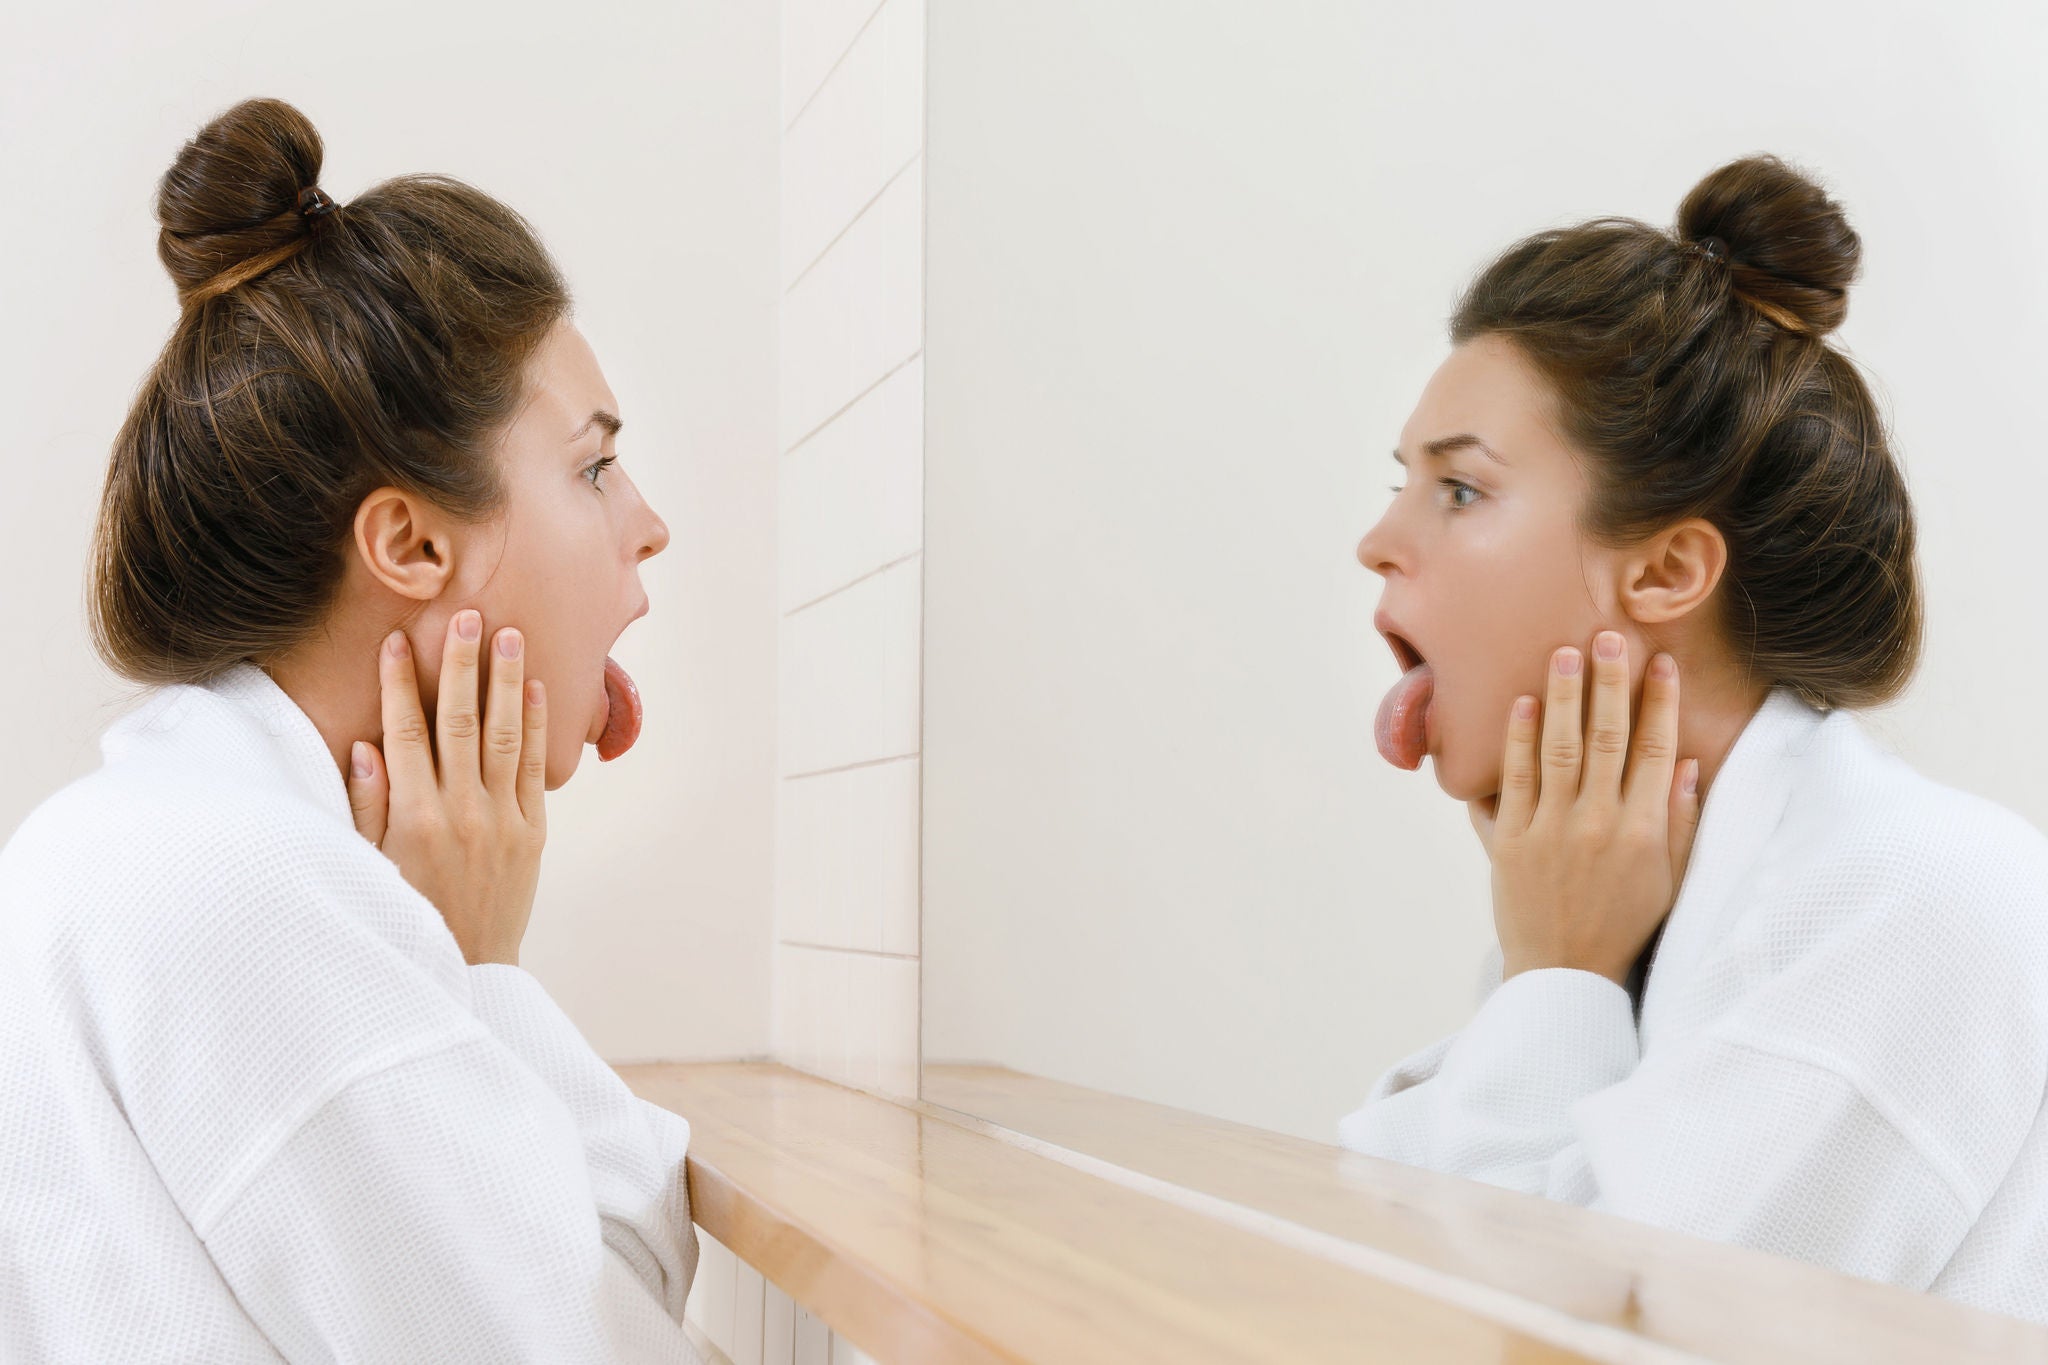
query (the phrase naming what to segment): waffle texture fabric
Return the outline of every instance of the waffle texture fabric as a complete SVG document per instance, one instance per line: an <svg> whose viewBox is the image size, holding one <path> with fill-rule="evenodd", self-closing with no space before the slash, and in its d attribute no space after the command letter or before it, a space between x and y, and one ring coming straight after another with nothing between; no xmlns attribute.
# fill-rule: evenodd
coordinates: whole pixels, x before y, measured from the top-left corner
<svg viewBox="0 0 2048 1365"><path fill-rule="evenodd" d="M467 965L441 917L354 828L341 776L313 723L263 672L244 665L209 685L162 688L107 732L103 767L44 802L0 853L0 1359L25 1362L526 1361L696 1361L680 1324L697 1254L683 1174L688 1124L633 1097L532 977L515 966Z"/></svg>
<svg viewBox="0 0 2048 1365"><path fill-rule="evenodd" d="M2048 1322L2048 840L2012 812L1929 781L1877 746L1849 713L1824 714L1778 689L1743 731L1709 794L1688 872L1636 1001L1606 977L1569 969L1531 970L1494 984L1465 1030L1396 1065L1340 1125L1340 1142L1353 1149L1953 1298L2012 1315Z"/></svg>

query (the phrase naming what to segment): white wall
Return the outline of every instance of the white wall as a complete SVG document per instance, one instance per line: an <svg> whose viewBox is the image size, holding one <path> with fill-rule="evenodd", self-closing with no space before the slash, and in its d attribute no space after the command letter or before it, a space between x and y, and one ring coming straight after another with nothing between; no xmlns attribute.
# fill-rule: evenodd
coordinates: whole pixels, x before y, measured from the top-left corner
<svg viewBox="0 0 2048 1365"><path fill-rule="evenodd" d="M588 761L551 803L551 843L524 959L606 1055L617 1059L751 1056L768 1050L774 756L777 253L777 17L773 3L720 0L686 6L396 3L277 6L222 0L8 7L0 26L0 317L0 410L8 413L0 517L0 617L11 665L0 678L0 709L13 717L0 784L0 836L50 791L96 762L95 738L125 695L93 661L83 628L83 563L108 445L177 312L172 289L154 255L153 186L184 140L214 113L250 94L286 97L311 116L328 145L324 187L341 201L388 175L436 169L467 179L527 214L558 257L629 424L623 448L638 482L675 532L672 548L643 570L655 610L621 644L648 700L644 740L615 766Z"/></svg>
<svg viewBox="0 0 2048 1365"><path fill-rule="evenodd" d="M1388 455L1424 379L1444 353L1443 323L1464 281L1507 243L1540 227L1613 212L1667 224L1696 178L1731 156L1772 149L1823 173L1865 237L1867 266L1842 337L1887 395L1921 518L1932 630L1926 668L1911 699L1876 721L1924 770L2048 821L2048 714L2036 702L2048 651L2035 585L2048 464L2039 457L2033 395L2048 364L2048 280L2039 227L2048 217L2048 110L2038 75L2048 24L2039 5L1802 4L1335 5L1303 0L1232 6L1057 0L1011 7L933 0L929 22L925 927L926 1056L983 1059L1324 1139L1382 1066L1462 1021L1491 925L1485 868L1460 807L1375 756L1370 719L1396 670L1369 622L1380 584L1351 558L1399 478Z"/></svg>

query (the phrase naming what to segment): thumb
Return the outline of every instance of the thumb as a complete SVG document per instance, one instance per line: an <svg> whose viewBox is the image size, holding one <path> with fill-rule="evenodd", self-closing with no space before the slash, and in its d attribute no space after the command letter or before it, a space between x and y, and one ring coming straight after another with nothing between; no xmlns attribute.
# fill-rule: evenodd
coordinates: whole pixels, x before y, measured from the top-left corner
<svg viewBox="0 0 2048 1365"><path fill-rule="evenodd" d="M350 776L346 786L355 827L371 844L380 846L387 829L389 798L388 776L376 746L359 740L352 745Z"/></svg>
<svg viewBox="0 0 2048 1365"><path fill-rule="evenodd" d="M1670 803L1669 848L1674 889L1682 884L1701 815L1701 800L1698 793L1699 764L1697 760L1687 760L1679 764L1675 774Z"/></svg>

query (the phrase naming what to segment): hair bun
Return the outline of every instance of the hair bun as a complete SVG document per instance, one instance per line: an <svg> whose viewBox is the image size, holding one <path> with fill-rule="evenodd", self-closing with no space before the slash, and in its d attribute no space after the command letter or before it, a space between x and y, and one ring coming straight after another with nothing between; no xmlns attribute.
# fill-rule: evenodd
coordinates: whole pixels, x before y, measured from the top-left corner
<svg viewBox="0 0 2048 1365"><path fill-rule="evenodd" d="M159 255L183 297L237 266L303 238L308 226L298 211L300 191L318 182L324 147L311 122L293 106L273 98L242 101L207 124L184 146L158 186Z"/></svg>
<svg viewBox="0 0 2048 1365"><path fill-rule="evenodd" d="M1689 194L1678 212L1677 235L1696 245L1712 238L1724 244L1734 288L1769 318L1790 329L1822 336L1840 325L1847 313L1847 290L1860 267L1860 240L1838 204L1813 180L1775 156L1758 155L1731 162L1706 175Z"/></svg>

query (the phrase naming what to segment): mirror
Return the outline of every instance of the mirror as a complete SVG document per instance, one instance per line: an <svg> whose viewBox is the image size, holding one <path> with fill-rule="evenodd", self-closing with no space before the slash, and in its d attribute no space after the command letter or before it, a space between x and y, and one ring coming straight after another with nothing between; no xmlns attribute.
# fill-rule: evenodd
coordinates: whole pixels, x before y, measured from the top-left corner
<svg viewBox="0 0 2048 1365"><path fill-rule="evenodd" d="M1403 477L1389 457L1427 379L1450 351L1445 322L1464 285L1507 245L1537 230L1617 214L1668 227L1685 193L1712 168L1753 151L1773 151L1823 180L1863 239L1865 264L1838 340L1876 386L1916 503L1927 619L1925 660L1905 698L1862 722L1922 773L2048 824L2048 715L2033 701L2048 655L2035 586L2048 472L2031 436L2048 298L2038 227L2048 216L2048 112L2035 77L2046 34L2039 13L1881 4L1735 5L1657 11L1587 0L1540 8L1305 3L976 6L933 1L929 15L923 1043L930 1097L944 1067L981 1062L1328 1143L1385 1068L1469 1020L1493 931L1488 865L1460 802L1376 756L1373 713L1400 670L1371 622L1382 583L1353 557Z"/></svg>

